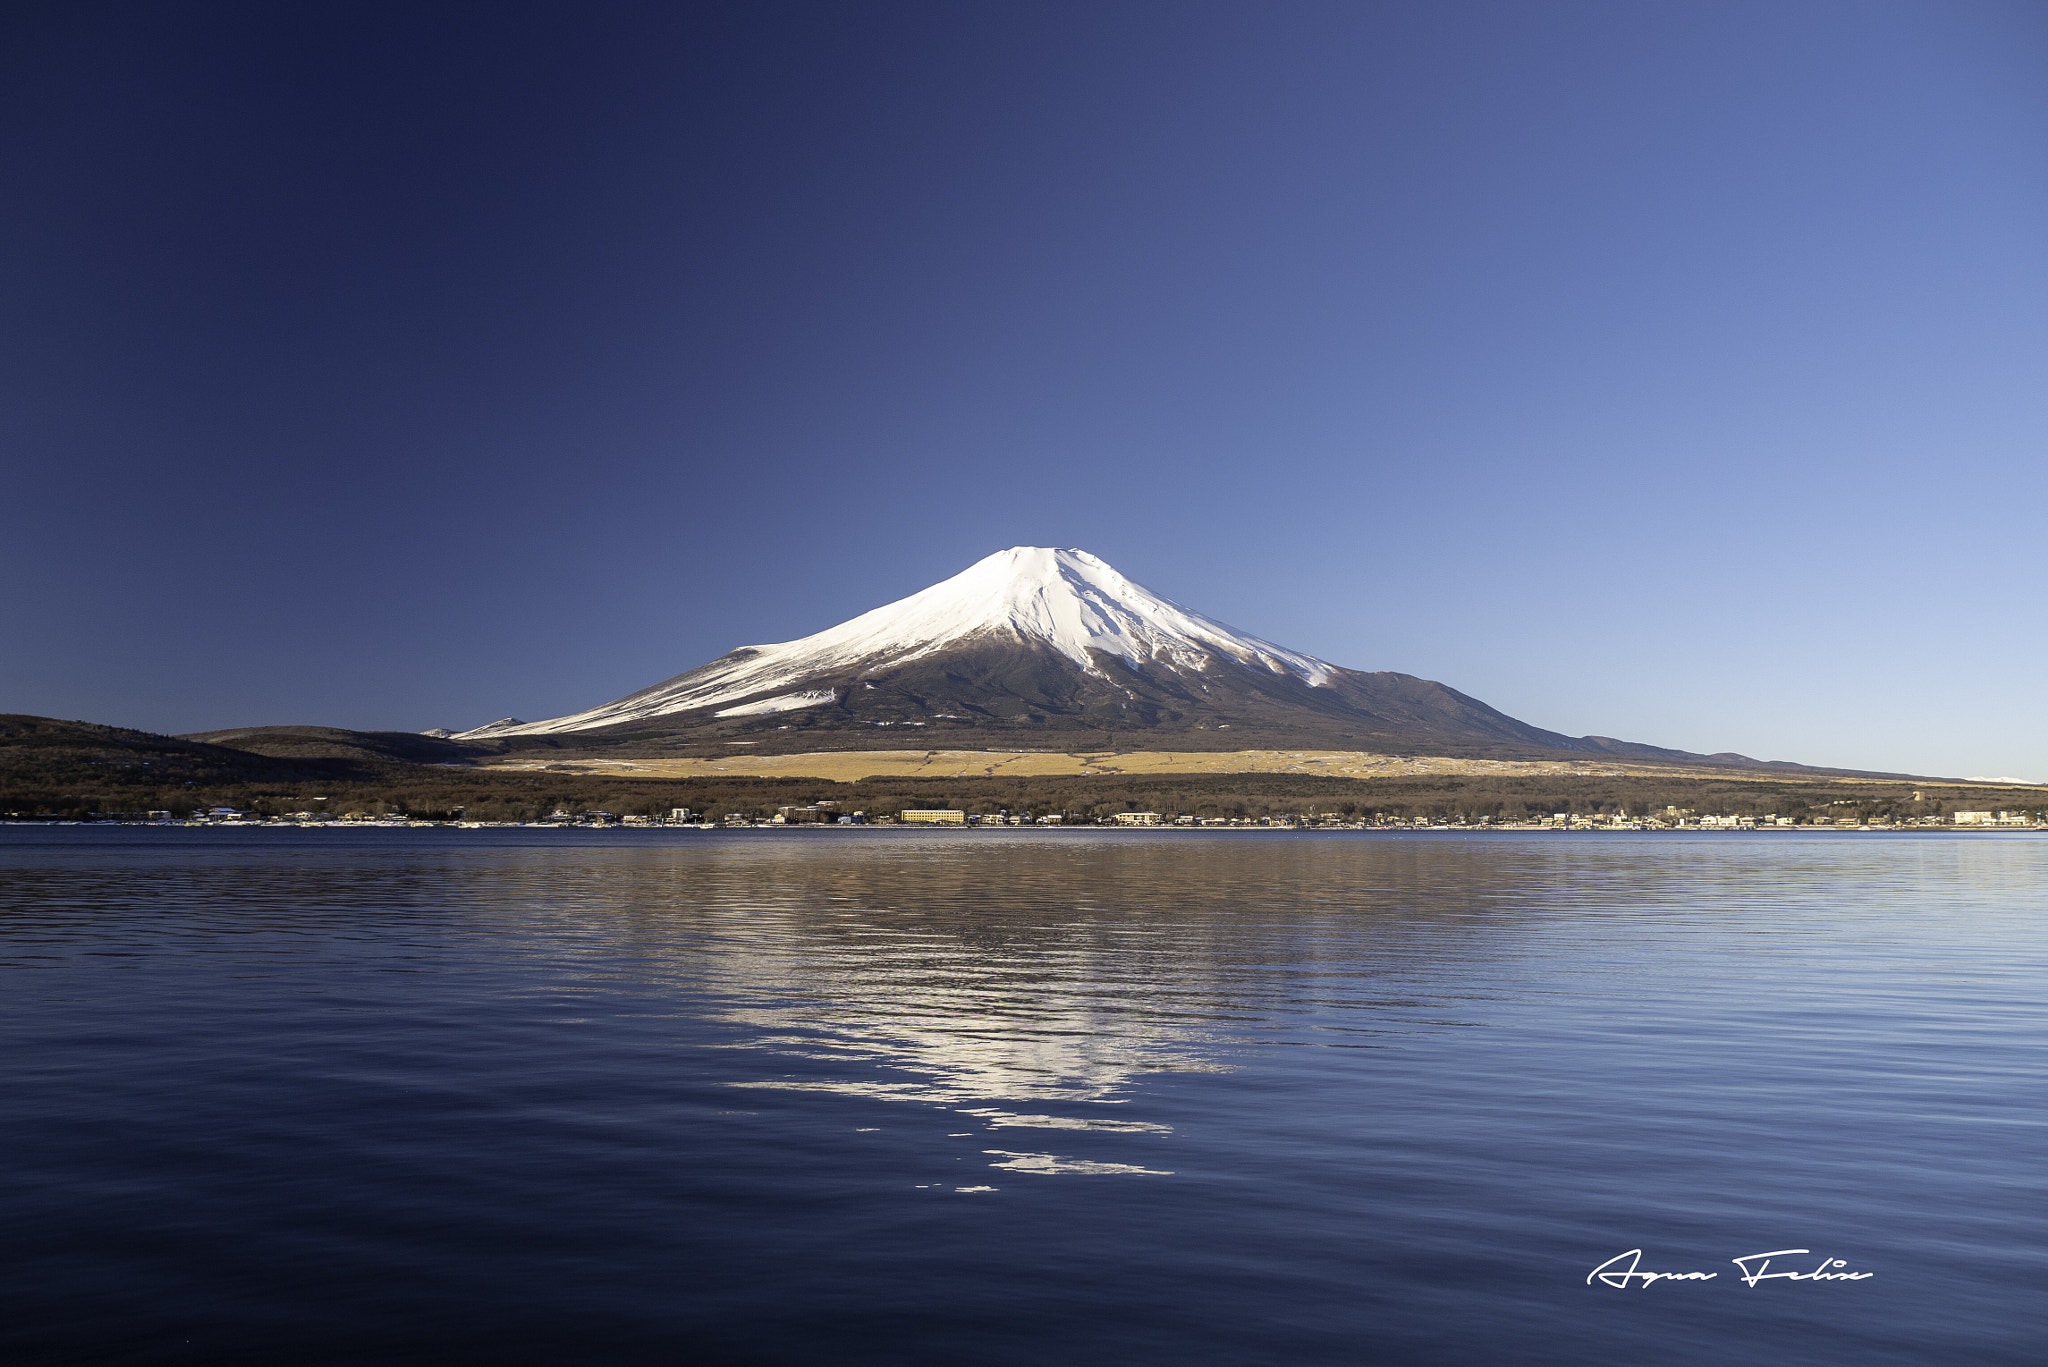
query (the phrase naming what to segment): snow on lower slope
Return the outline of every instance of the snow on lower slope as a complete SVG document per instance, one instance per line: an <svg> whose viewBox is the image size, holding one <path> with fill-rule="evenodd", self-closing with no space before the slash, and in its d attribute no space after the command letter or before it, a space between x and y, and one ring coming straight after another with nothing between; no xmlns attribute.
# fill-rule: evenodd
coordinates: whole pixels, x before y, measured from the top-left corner
<svg viewBox="0 0 2048 1367"><path fill-rule="evenodd" d="M1314 687L1332 678L1332 665L1246 635L1149 592L1083 550L1016 547L987 557L956 576L906 598L795 642L744 648L673 680L584 713L533 723L496 723L461 734L466 738L579 731L678 712L720 707L832 673L897 666L977 636L1007 637L1052 647L1090 674L1103 675L1090 651L1118 656L1137 668L1156 663L1175 670L1202 670L1217 653L1249 667L1293 674ZM830 690L801 693L720 711L720 716L782 710L830 701Z"/></svg>
<svg viewBox="0 0 2048 1367"><path fill-rule="evenodd" d="M713 715L721 718L772 714L815 706L834 701L837 696L836 690L826 689L791 693L721 709Z"/></svg>

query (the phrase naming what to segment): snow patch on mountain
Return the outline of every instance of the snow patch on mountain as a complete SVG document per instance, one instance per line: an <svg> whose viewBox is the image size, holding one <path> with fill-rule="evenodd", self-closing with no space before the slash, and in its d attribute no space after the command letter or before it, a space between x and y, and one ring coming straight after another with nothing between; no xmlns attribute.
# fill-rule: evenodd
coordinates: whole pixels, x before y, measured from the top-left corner
<svg viewBox="0 0 2048 1367"><path fill-rule="evenodd" d="M837 696L836 690L827 689L790 693L758 701L724 708L713 714L719 718L771 714L811 707L834 701Z"/></svg>
<svg viewBox="0 0 2048 1367"><path fill-rule="evenodd" d="M1206 670L1219 655L1243 666L1296 676L1313 687L1329 682L1334 666L1245 634L1145 590L1094 555L1075 549L1017 547L991 555L948 580L817 634L786 643L741 648L696 670L591 711L534 723L499 722L464 733L463 738L580 731L679 712L724 707L717 716L749 715L732 703L767 712L787 709L746 700L826 675L898 666L975 638L1005 638L1052 647L1089 674L1106 677L1094 652L1120 658L1137 669L1159 666L1178 672ZM814 706L831 699L832 693L813 690L765 700L810 697L789 707Z"/></svg>

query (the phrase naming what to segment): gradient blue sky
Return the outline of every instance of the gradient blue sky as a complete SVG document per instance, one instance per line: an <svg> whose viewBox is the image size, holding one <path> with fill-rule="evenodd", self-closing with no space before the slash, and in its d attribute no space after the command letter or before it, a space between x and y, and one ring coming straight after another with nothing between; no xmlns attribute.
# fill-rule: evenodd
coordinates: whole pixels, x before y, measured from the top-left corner
<svg viewBox="0 0 2048 1367"><path fill-rule="evenodd" d="M1010 544L1079 545L1187 606L1341 664L1436 677L1542 727L1882 770L2048 778L2042 573L2048 480L2048 7L2030 3L1516 4L11 5L0 20L0 708L176 731L268 722L411 729L558 714L602 702L747 643L793 638L906 594Z"/></svg>

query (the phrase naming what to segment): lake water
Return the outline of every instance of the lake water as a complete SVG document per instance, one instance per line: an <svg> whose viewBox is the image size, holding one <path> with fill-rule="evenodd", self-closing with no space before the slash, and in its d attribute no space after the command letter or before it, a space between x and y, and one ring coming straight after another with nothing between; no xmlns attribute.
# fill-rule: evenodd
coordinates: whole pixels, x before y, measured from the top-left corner
<svg viewBox="0 0 2048 1367"><path fill-rule="evenodd" d="M2048 840L2033 836L384 831L17 828L0 831L1 1357L23 1363L1451 1364L2040 1363L2048 1358ZM1712 1281L1587 1284L1596 1266L1638 1248L1640 1270L1716 1272ZM1732 1257L1791 1249L1768 1270L1872 1272L1857 1281L1742 1281Z"/></svg>

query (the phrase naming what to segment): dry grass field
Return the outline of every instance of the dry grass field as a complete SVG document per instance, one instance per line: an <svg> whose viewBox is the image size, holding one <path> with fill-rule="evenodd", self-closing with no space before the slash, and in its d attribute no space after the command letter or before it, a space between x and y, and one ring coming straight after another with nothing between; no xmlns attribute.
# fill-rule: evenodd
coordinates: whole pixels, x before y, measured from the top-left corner
<svg viewBox="0 0 2048 1367"><path fill-rule="evenodd" d="M488 763L496 769L662 779L738 776L819 779L850 783L865 778L940 778L1205 775L1269 773L1369 779L1451 775L1513 777L1564 775L1586 776L1700 777L1699 769L1592 759L1581 761L1517 761L1398 756L1358 752L1304 750L1077 752L964 750L827 751L784 755L742 753L720 758L502 760ZM1748 777L1743 771L1714 770L1716 778Z"/></svg>

